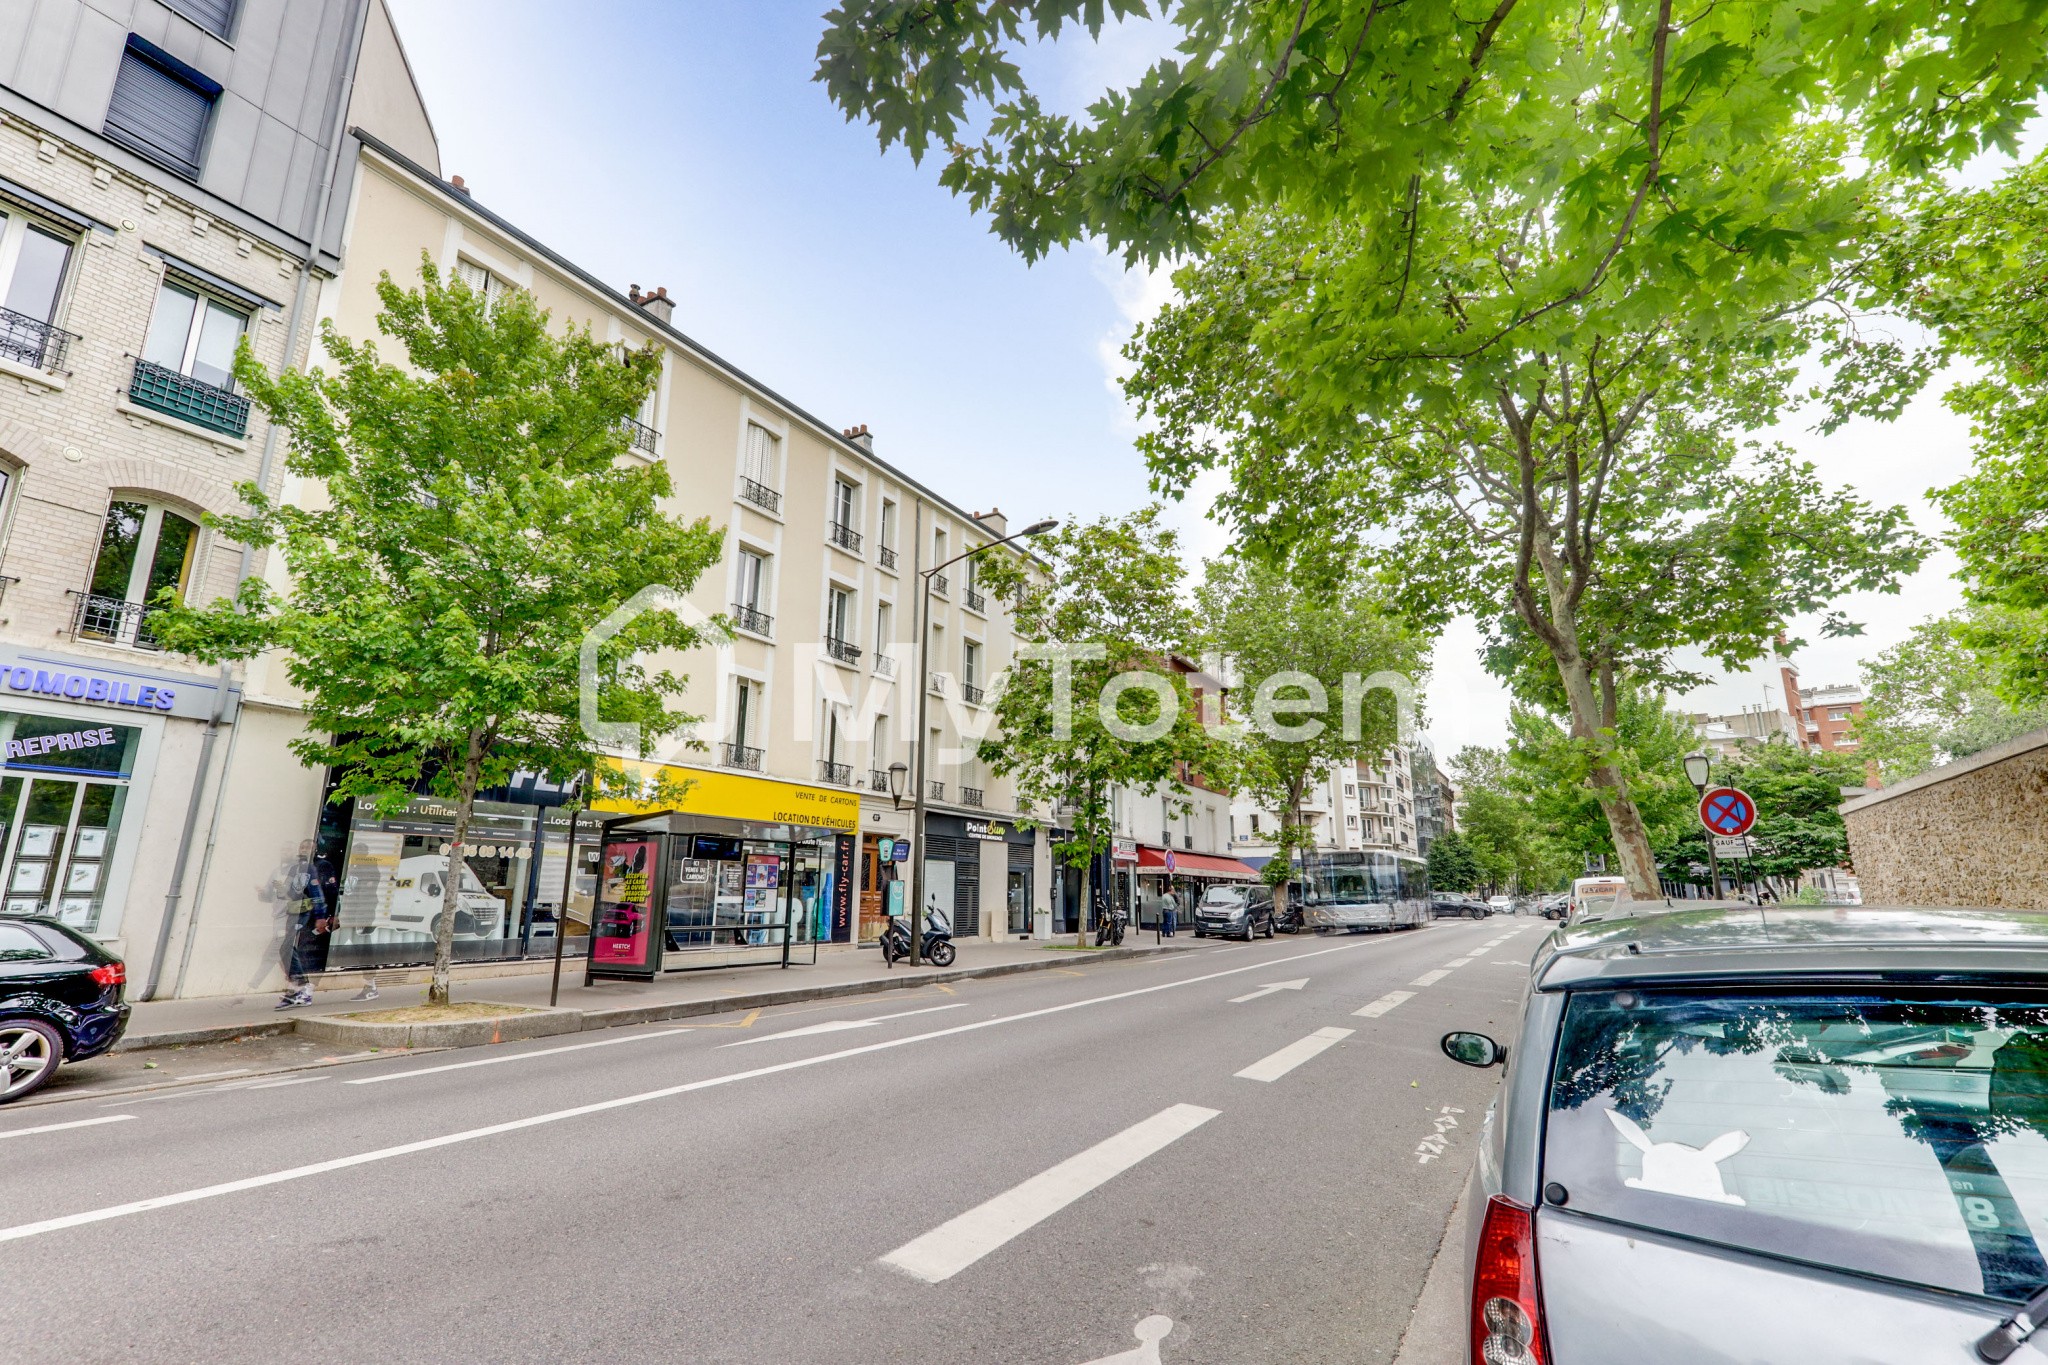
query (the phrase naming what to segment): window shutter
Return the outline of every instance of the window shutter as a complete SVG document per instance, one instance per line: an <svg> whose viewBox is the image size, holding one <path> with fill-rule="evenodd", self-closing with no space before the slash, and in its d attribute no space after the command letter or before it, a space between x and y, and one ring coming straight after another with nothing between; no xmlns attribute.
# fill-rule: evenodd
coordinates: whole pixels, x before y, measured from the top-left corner
<svg viewBox="0 0 2048 1365"><path fill-rule="evenodd" d="M213 97L141 56L131 47L124 55L112 97L105 130L109 136L191 178L197 178L203 140Z"/></svg>
<svg viewBox="0 0 2048 1365"><path fill-rule="evenodd" d="M169 0L171 7L216 35L225 38L228 34L234 6L234 0Z"/></svg>

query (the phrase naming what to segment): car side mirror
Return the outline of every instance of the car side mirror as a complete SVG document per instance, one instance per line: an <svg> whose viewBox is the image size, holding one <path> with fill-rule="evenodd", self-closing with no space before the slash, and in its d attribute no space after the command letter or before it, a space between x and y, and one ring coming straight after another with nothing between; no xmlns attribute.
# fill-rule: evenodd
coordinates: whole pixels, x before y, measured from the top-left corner
<svg viewBox="0 0 2048 1365"><path fill-rule="evenodd" d="M1446 1057L1461 1064L1477 1068L1486 1068L1505 1062L1508 1048L1486 1035L1467 1031L1454 1031L1444 1035L1439 1043Z"/></svg>

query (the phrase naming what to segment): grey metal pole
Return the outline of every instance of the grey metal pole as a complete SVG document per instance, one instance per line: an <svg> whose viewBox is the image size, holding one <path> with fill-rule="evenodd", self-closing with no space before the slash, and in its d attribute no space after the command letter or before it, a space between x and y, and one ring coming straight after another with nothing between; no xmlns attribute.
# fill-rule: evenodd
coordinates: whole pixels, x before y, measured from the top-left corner
<svg viewBox="0 0 2048 1365"><path fill-rule="evenodd" d="M925 829L928 788L927 771L929 678L928 663L929 619L932 569L920 573L917 662L915 681L918 697L914 778L916 783L912 835L912 903L907 909L909 916L910 966L921 965L922 943L922 912L925 876Z"/></svg>
<svg viewBox="0 0 2048 1365"><path fill-rule="evenodd" d="M557 913L550 999L550 1008L555 1007L558 1003L569 907L573 882L577 826L581 808L580 804L572 809L567 838L563 889Z"/></svg>

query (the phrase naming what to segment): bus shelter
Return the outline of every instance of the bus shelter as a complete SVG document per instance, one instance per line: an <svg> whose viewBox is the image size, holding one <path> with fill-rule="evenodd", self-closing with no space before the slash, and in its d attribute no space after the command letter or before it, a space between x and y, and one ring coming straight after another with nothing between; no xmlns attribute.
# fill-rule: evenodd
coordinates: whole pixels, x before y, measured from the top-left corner
<svg viewBox="0 0 2048 1365"><path fill-rule="evenodd" d="M649 979L663 972L736 965L787 965L816 962L817 940L829 932L837 832L829 828L738 819L668 810L612 817L602 824L598 884L585 982L601 979Z"/></svg>

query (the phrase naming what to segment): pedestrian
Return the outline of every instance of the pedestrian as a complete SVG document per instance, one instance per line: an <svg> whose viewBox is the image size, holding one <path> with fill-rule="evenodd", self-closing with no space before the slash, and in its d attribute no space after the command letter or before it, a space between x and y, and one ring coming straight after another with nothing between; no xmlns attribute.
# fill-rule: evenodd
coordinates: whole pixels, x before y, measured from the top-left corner
<svg viewBox="0 0 2048 1365"><path fill-rule="evenodd" d="M295 852L288 845L269 881L257 890L259 898L275 907L280 917L279 959L288 983L276 1009L283 1010L313 1003L307 964L317 947L316 938L329 932L331 926L320 876L314 860L314 843L309 839L301 842Z"/></svg>
<svg viewBox="0 0 2048 1365"><path fill-rule="evenodd" d="M1161 894L1159 913L1161 917L1162 933L1163 937L1174 937L1176 932L1178 912L1178 898L1175 892L1169 891Z"/></svg>

